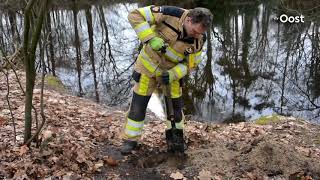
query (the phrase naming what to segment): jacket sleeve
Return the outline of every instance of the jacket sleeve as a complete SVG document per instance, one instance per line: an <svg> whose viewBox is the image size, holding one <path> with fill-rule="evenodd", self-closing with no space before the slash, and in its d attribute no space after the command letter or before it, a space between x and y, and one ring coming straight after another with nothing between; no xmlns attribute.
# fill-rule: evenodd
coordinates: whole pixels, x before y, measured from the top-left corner
<svg viewBox="0 0 320 180"><path fill-rule="evenodd" d="M154 25L162 21L166 18L166 15L163 15L160 11L160 7L156 6L146 6L148 7L144 7L136 9L130 12L128 16L128 19L131 25L135 31L139 39L144 43L156 36L156 34L152 27L152 25Z"/></svg>
<svg viewBox="0 0 320 180"><path fill-rule="evenodd" d="M201 55L202 53L201 49L200 51L193 53L188 55L187 60L188 69L189 71L193 71L200 63L202 59Z"/></svg>
<svg viewBox="0 0 320 180"><path fill-rule="evenodd" d="M172 80L178 80L184 77L188 72L188 68L186 63L178 63L178 64L169 70L169 74L172 74L173 76Z"/></svg>
<svg viewBox="0 0 320 180"><path fill-rule="evenodd" d="M171 73L175 76L173 76L173 80L178 80L182 78L189 73L195 69L201 61L202 60L201 55L202 51L200 49L200 51L190 54L187 57L187 61L182 63L179 63L175 66L169 70L169 73Z"/></svg>

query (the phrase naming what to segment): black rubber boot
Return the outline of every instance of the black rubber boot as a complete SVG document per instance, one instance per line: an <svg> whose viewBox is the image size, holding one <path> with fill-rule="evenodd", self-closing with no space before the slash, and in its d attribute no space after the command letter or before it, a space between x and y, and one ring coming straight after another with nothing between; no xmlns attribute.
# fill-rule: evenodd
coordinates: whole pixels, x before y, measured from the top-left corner
<svg viewBox="0 0 320 180"><path fill-rule="evenodd" d="M184 154L184 143L183 134L183 130L179 129L170 129L165 131L166 134L167 150L170 153L179 153Z"/></svg>
<svg viewBox="0 0 320 180"><path fill-rule="evenodd" d="M138 145L137 141L129 140L125 140L123 143L121 150L120 149L121 154L125 155L133 153L131 152L137 148L137 143Z"/></svg>

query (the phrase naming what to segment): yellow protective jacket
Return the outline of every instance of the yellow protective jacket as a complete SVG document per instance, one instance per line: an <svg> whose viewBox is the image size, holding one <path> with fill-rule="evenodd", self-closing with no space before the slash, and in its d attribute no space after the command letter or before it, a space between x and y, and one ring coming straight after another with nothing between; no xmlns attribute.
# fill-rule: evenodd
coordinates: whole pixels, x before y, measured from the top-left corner
<svg viewBox="0 0 320 180"><path fill-rule="evenodd" d="M129 13L128 19L137 34L138 37L144 44L135 64L135 69L137 72L145 74L150 77L160 76L163 70L170 70L174 75L173 80L179 80L198 65L201 60L201 52L205 39L204 35L199 38L186 38L186 34L183 27L183 23L188 13L188 10L171 6L152 6L154 5L136 9ZM147 42L147 41L156 36L161 37L167 45L166 52L158 52L153 50Z"/></svg>

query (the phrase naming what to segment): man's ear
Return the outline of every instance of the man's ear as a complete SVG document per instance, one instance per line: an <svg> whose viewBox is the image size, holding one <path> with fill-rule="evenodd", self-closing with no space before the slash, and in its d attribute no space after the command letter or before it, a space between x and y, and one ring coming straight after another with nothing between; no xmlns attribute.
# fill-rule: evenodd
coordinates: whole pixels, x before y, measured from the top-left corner
<svg viewBox="0 0 320 180"><path fill-rule="evenodd" d="M191 17L188 16L186 17L188 22L191 22Z"/></svg>
<svg viewBox="0 0 320 180"><path fill-rule="evenodd" d="M191 24L192 23L191 18L192 17L187 16L186 19L186 23Z"/></svg>

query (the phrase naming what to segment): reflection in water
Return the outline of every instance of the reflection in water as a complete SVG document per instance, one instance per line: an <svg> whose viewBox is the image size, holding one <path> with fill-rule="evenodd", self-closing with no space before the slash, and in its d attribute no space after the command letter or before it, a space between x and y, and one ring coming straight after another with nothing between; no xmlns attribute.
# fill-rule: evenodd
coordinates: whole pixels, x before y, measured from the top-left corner
<svg viewBox="0 0 320 180"><path fill-rule="evenodd" d="M161 119L164 119L165 117L164 107L163 96L155 95L157 94L152 94L152 95L148 104L148 107L147 108L151 110L153 113Z"/></svg>
<svg viewBox="0 0 320 180"><path fill-rule="evenodd" d="M211 121L254 119L260 116L275 113L298 116L315 121L320 121L320 47L319 7L320 3L315 0L295 1L291 0L258 2L254 0L239 1L231 0L204 0L185 3L172 1L170 5L178 4L187 8L198 6L210 7L215 16L214 23L211 29L207 34L207 41L203 55L204 59L197 70L184 79L184 90L185 112L197 115L201 118ZM44 27L40 51L45 53L39 58L45 58L48 73L56 74L76 95L83 95L109 105L127 106L129 96L132 84L131 79L132 65L137 55L140 43L126 18L129 11L145 4L117 4L84 6L76 2L64 7L54 8L47 14L47 21L48 25ZM7 54L12 54L17 50L22 38L22 14L14 11L5 9L0 11L0 45ZM282 14L295 15L304 14L306 23L294 24L283 24L273 20ZM157 113L162 113L156 104L162 104L154 95L148 107Z"/></svg>

